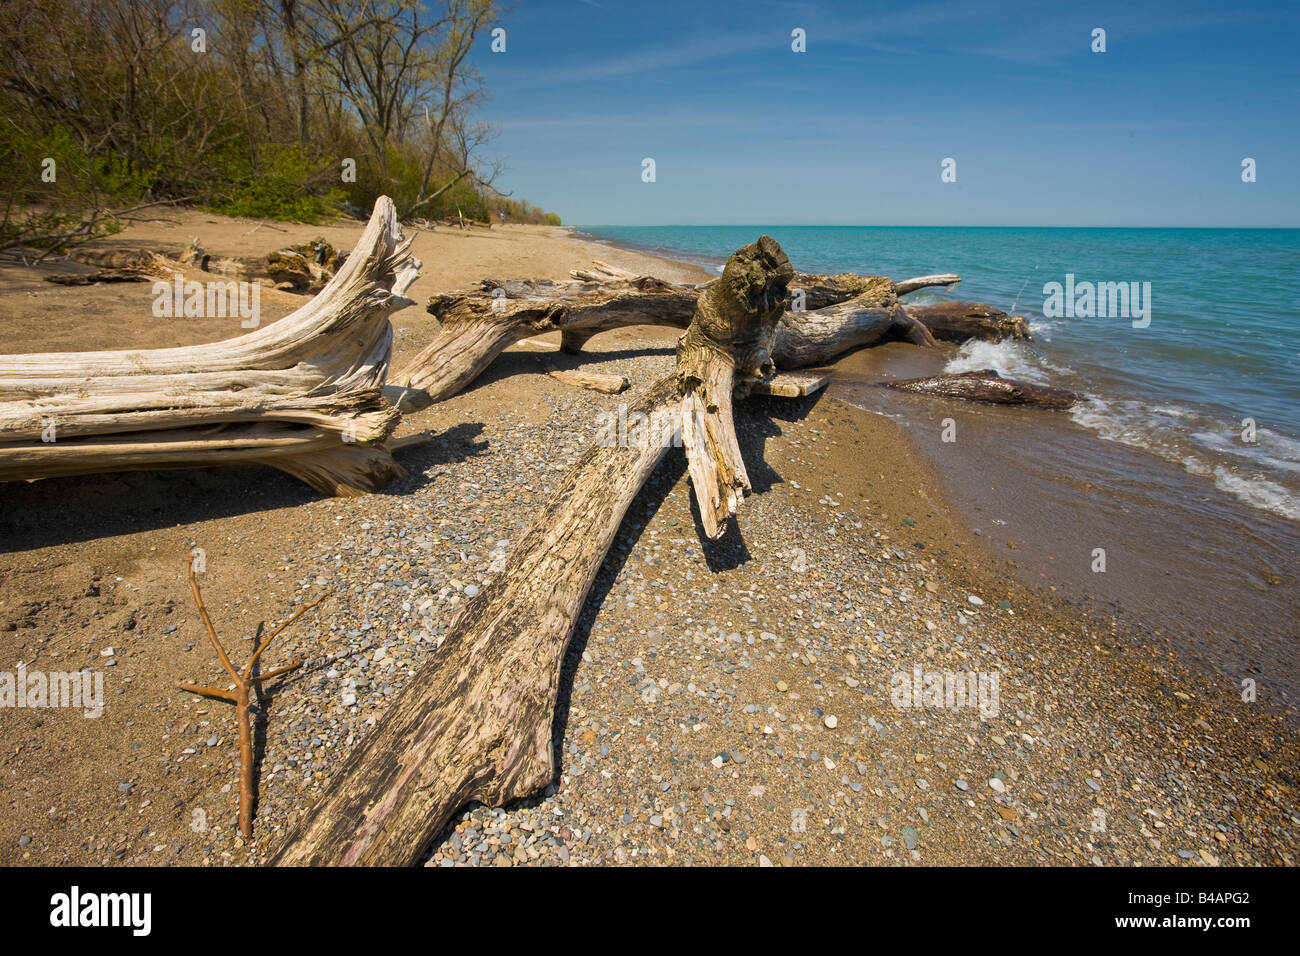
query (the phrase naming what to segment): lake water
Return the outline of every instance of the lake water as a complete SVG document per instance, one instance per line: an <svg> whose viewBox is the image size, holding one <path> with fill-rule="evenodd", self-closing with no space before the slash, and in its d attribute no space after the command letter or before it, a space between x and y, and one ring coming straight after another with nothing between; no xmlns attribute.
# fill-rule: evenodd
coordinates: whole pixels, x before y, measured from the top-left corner
<svg viewBox="0 0 1300 956"><path fill-rule="evenodd" d="M1248 674L1275 703L1300 702L1300 322L1300 230L857 227L597 227L581 230L594 238L719 270L729 253L765 233L779 241L797 270L815 273L851 272L905 277L948 272L962 276L955 288L915 292L907 301L978 300L1030 320L1034 343L971 343L939 354L900 344L868 349L837 362L832 395L902 422L944 476L955 503L1017 575L1155 640L1167 640L1224 674L1227 694ZM873 388L882 379L990 367L1007 376L1066 387L1087 397L1068 413L974 405ZM1052 284L1138 283L1143 313L1070 316L1051 307ZM940 422L956 419L958 442L942 442ZM1106 573L1096 573L1097 548L1106 552Z"/></svg>

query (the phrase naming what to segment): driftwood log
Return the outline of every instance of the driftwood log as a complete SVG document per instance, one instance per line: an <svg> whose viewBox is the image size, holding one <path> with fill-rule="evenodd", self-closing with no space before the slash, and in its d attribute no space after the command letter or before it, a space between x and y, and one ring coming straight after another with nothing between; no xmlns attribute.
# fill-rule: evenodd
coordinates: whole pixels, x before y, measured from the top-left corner
<svg viewBox="0 0 1300 956"><path fill-rule="evenodd" d="M655 325L686 329L701 296L719 280L699 285L676 284L648 276L639 276L598 262L591 270L573 271L574 281L484 279L475 290L434 295L426 308L440 322L436 337L394 378L398 384L428 393L432 401L443 401L471 384L505 348L528 337L559 331L562 351L576 354L588 339L601 332L635 325ZM772 354L778 368L795 368L825 362L850 349L896 338L933 346L935 340L899 303L898 296L923 288L959 282L957 275L928 276L897 282L881 277L846 274L827 276L795 273L791 278L785 314L778 328Z"/></svg>
<svg viewBox="0 0 1300 956"><path fill-rule="evenodd" d="M110 268L102 269L95 273L83 274L74 273L70 274L55 274L46 276L43 281L68 286L89 286L102 283L137 282L152 281L156 276L143 270Z"/></svg>
<svg viewBox="0 0 1300 956"><path fill-rule="evenodd" d="M418 275L419 263L410 257L391 199L381 196L354 252L321 293L289 316L238 338L181 348L0 356L0 481L98 472L249 463L268 464L297 476L324 494L356 494L376 490L403 472L385 444L400 418L399 410L383 393L393 344L389 314L412 303L404 293Z"/></svg>
<svg viewBox="0 0 1300 956"><path fill-rule="evenodd" d="M977 339L994 342L1006 340L1033 341L1027 322L1024 316L1013 316L982 303L947 301L925 305L908 305L907 310L910 315L924 324L936 339L960 343L970 339Z"/></svg>
<svg viewBox="0 0 1300 956"><path fill-rule="evenodd" d="M777 331L773 355L778 368L793 369L825 364L842 354L856 348L897 340L933 348L938 344L926 327L910 315L899 302L895 283L886 277L854 277L863 281L857 285L852 298L805 311L787 311Z"/></svg>
<svg viewBox="0 0 1300 956"><path fill-rule="evenodd" d="M879 386L922 394L995 404L1020 405L1053 409L1068 409L1080 400L1080 395L1064 389L1004 378L995 369L983 369L914 379L879 382Z"/></svg>
<svg viewBox="0 0 1300 956"><path fill-rule="evenodd" d="M598 332L633 325L665 325L684 329L688 325L700 293L695 287L675 285L648 276L604 282L571 282L483 280L479 294L456 293L432 296L427 308L439 321L439 330L433 341L395 377L397 384L426 391L434 401L442 401L467 387L509 346L532 335L563 331L570 351Z"/></svg>
<svg viewBox="0 0 1300 956"><path fill-rule="evenodd" d="M555 494L519 540L499 578L468 603L449 627L437 657L423 666L375 726L335 772L323 797L304 817L271 861L281 865L415 864L452 814L471 800L499 806L539 791L555 777L552 731L562 665L583 602L626 511L672 443L668 439L679 426L706 535L717 535L749 487L732 425L731 398L771 366L770 346L793 270L776 242L766 237L732 255L721 278L700 296L692 321L679 343L676 372L653 384L627 416L648 422L635 439L593 442L561 482Z"/></svg>
<svg viewBox="0 0 1300 956"><path fill-rule="evenodd" d="M626 376L614 375L576 370L553 370L548 373L550 377L569 385L588 389L608 394L618 394L630 387L630 381Z"/></svg>

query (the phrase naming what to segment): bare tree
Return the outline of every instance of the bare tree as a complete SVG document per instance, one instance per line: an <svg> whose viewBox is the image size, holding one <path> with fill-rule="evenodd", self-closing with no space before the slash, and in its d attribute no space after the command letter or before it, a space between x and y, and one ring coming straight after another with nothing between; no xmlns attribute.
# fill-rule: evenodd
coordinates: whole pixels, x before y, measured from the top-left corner
<svg viewBox="0 0 1300 956"><path fill-rule="evenodd" d="M437 61L437 79L441 89L441 107L436 119L428 116L430 140L429 151L418 195L412 209L418 208L435 198L427 193L431 177L442 147L444 134L449 121L458 129L463 129L465 115L482 94L477 72L466 66L465 60L479 31L493 19L495 14L492 0L447 0L448 28ZM469 166L467 150L460 165L462 177Z"/></svg>

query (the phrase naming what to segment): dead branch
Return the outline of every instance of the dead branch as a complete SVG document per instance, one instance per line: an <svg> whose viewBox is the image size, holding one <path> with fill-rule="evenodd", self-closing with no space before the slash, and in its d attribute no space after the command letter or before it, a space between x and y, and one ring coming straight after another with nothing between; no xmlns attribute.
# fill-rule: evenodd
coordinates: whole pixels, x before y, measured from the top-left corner
<svg viewBox="0 0 1300 956"><path fill-rule="evenodd" d="M188 567L188 580L201 620L222 667L234 683L233 691L178 681L177 687L187 692L223 700L235 705L239 742L240 779L239 800L239 828L246 840L251 837L255 803L253 735L251 716L251 704L254 696L260 696L261 684L299 668L304 662L297 656L289 664L265 673L255 673L259 660L274 638L303 615L324 600L328 592L302 607L261 641L255 652L242 669L236 669L229 659L207 612L191 561Z"/></svg>

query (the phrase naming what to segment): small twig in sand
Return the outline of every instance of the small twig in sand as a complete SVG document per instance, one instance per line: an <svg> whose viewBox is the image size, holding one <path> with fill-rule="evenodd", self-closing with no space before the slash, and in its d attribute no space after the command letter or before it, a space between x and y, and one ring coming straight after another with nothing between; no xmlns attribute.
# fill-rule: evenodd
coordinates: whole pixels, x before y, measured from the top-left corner
<svg viewBox="0 0 1300 956"><path fill-rule="evenodd" d="M263 227L274 229L281 232L288 233L287 229L272 225L271 223L260 222L251 229L244 233L243 236L251 235L254 232Z"/></svg>
<svg viewBox="0 0 1300 956"><path fill-rule="evenodd" d="M327 596L328 592L300 609L262 641L242 671L234 667L222 645L206 610L191 562L188 573L189 583L202 621L221 665L234 681L234 690L227 690L179 682L177 686L184 691L227 701L235 705L240 747L239 827L245 839L251 838L254 801L253 730L250 715L251 700L263 682L290 672L302 666L303 660L297 656L287 665L262 674L253 673L259 659L274 638Z"/></svg>

